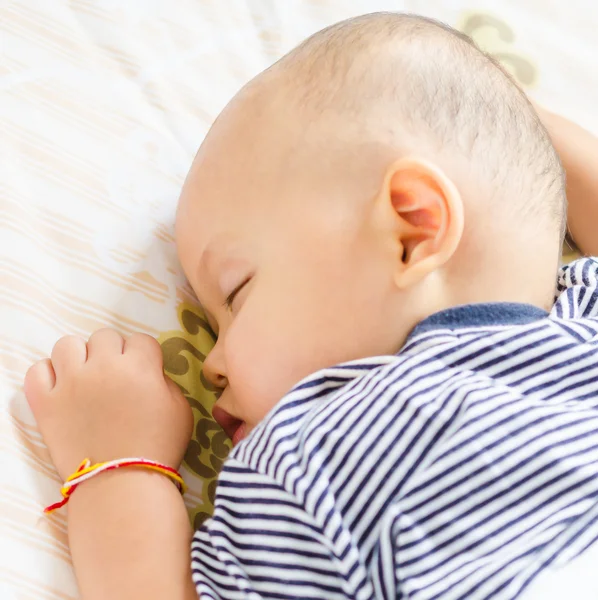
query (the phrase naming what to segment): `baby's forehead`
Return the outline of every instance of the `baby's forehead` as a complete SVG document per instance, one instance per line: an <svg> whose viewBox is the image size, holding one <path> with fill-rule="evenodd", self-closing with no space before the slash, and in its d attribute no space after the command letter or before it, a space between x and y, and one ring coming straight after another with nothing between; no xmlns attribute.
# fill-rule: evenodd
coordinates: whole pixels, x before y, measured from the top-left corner
<svg viewBox="0 0 598 600"><path fill-rule="evenodd" d="M279 76L263 73L239 91L219 115L207 135L198 155L203 154L206 159L221 161L223 157L227 163L235 162L240 165L272 162L282 157L286 157L297 145L306 141L306 134L317 126L312 115L291 101L292 92ZM268 175L265 168L261 175Z"/></svg>

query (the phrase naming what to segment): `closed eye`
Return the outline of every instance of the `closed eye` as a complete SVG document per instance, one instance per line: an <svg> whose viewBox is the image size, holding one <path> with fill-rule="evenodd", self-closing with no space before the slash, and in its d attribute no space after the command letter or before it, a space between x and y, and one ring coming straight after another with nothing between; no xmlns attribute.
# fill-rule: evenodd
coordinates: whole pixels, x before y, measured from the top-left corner
<svg viewBox="0 0 598 600"><path fill-rule="evenodd" d="M235 287L227 297L223 304L228 310L232 310L234 300L237 295L249 281L250 281L251 277L247 277L246 279L242 281L239 285Z"/></svg>

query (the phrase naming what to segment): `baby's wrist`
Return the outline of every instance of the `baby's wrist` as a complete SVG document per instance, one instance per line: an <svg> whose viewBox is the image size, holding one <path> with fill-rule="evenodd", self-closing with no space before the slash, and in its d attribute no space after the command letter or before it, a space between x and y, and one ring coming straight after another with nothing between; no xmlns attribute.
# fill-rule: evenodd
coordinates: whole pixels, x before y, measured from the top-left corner
<svg viewBox="0 0 598 600"><path fill-rule="evenodd" d="M138 502L140 495L158 493L171 495L180 502L182 497L176 485L162 474L139 468L124 468L103 473L80 484L72 495L67 505L69 520L73 512L80 513L88 513L90 517L101 507L108 505L112 506L125 505L131 501Z"/></svg>

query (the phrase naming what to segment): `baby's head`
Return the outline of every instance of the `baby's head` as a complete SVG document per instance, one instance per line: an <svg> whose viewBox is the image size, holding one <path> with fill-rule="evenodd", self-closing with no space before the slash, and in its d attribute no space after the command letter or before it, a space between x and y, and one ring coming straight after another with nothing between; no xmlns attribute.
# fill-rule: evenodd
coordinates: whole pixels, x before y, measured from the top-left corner
<svg viewBox="0 0 598 600"><path fill-rule="evenodd" d="M505 73L460 34L420 17L377 13L340 23L313 36L243 88L217 119L197 154L181 195L175 230L181 264L219 339L204 366L206 377L224 390L217 405L252 429L293 385L313 371L344 361L398 352L415 324L436 311L460 304L494 301L525 302L548 308L552 301L564 219L564 184L561 166L550 140L526 98ZM230 432L236 423L223 423Z"/></svg>

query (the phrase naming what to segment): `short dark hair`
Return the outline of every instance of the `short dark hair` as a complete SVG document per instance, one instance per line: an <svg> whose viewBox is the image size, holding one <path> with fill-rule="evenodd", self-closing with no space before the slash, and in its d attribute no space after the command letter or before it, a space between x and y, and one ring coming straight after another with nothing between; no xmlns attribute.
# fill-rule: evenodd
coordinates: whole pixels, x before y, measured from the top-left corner
<svg viewBox="0 0 598 600"><path fill-rule="evenodd" d="M516 200L517 214L543 221L549 216L550 223L564 231L566 211L565 179L561 163L548 134L526 96L509 74L490 56L477 47L469 37L443 23L417 15L387 12L369 14L337 23L311 36L279 62L279 66L292 65L294 87L298 100L321 109L336 106L336 110L357 112L388 106L404 131L426 141L432 148L462 155L471 166L471 170L499 196Z"/></svg>

